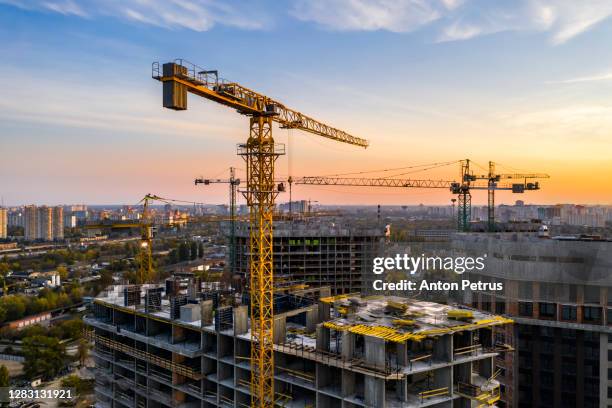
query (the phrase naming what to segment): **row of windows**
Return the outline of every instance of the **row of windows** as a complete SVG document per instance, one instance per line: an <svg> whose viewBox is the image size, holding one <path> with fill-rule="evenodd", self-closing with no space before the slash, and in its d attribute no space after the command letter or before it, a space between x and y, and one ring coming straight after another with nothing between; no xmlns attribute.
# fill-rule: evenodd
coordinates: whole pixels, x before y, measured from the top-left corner
<svg viewBox="0 0 612 408"><path fill-rule="evenodd" d="M592 306L583 306L583 321L591 323L601 323L602 319L602 310L600 307ZM545 303L541 302L537 304L540 318L556 318L557 312L557 304L553 303ZM561 320L568 321L577 321L577 307L570 305L561 305ZM533 317L533 303L529 302L518 302L518 314L522 317ZM608 309L607 312L608 321L612 324L612 309Z"/></svg>

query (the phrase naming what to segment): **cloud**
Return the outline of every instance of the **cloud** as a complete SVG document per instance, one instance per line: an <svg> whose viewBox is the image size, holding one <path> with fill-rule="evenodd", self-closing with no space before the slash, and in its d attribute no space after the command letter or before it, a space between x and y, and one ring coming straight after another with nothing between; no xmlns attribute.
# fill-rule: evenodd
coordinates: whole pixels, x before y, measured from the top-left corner
<svg viewBox="0 0 612 408"><path fill-rule="evenodd" d="M580 77L557 81L547 82L550 84L568 84L588 82L608 81L612 81L612 72L607 72L609 73L604 73L595 75L587 76Z"/></svg>
<svg viewBox="0 0 612 408"><path fill-rule="evenodd" d="M421 0L298 0L290 11L291 15L300 20L314 22L328 29L343 31L364 30L368 31L379 30L386 30L396 32L409 32L420 28L440 18L444 12L458 6L459 2L452 0L431 1Z"/></svg>
<svg viewBox="0 0 612 408"><path fill-rule="evenodd" d="M297 0L289 13L302 21L314 22L328 29L343 31L358 31L386 30L393 32L409 32L431 26L438 42L457 41L469 39L484 35L508 31L531 32L542 32L548 34L550 42L555 45L562 44L587 31L612 16L612 0L521 0L514 2L503 2L467 0Z"/></svg>
<svg viewBox="0 0 612 408"><path fill-rule="evenodd" d="M5 4L27 10L59 13L65 15L72 15L85 18L106 17L112 17L128 21L172 29L181 28L197 31L206 31L218 24L245 29L263 29L269 25L269 18L262 13L253 11L259 9L250 3L236 2L232 5L220 0L83 0L76 2L72 0L0 0L0 4Z"/></svg>

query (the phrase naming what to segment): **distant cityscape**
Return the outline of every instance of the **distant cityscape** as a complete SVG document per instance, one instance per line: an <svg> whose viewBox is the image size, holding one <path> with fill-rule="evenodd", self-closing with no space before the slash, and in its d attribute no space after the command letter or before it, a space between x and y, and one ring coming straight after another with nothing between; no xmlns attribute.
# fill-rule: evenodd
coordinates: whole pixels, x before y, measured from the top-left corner
<svg viewBox="0 0 612 408"><path fill-rule="evenodd" d="M104 206L81 205L46 206L26 205L22 206L0 207L0 239L35 241L60 241L64 239L64 229L85 225L89 222L139 220L142 216L142 208L137 206L120 205ZM496 221L503 223L522 222L537 220L544 224L554 226L573 226L593 228L606 228L612 226L612 206L567 204L548 205L526 204L519 199L514 205L499 205L496 209ZM156 223L171 224L183 221L189 216L216 215L229 215L229 205L201 205L173 207L170 203L163 206L154 206L152 216ZM410 215L416 219L444 217L454 217L456 209L452 206L407 205L403 206L383 206L384 211L390 215ZM306 200L301 200L290 203L282 203L277 206L279 213L287 213L291 210L296 213L306 213L310 211L341 208L348 213L357 213L373 206L330 206L314 204ZM473 206L471 220L475 222L486 220L488 210L486 206ZM248 215L247 205L241 205L237 207L237 215Z"/></svg>

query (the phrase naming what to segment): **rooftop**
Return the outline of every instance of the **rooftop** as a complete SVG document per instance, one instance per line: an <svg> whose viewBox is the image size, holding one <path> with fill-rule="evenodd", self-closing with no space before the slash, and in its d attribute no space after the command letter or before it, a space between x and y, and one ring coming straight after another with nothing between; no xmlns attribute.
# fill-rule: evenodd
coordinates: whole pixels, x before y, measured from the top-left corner
<svg viewBox="0 0 612 408"><path fill-rule="evenodd" d="M375 296L365 297L358 295L354 296L340 296L322 299L325 302L332 304L341 316L324 323L326 327L341 331L346 331L376 337L395 342L402 342L408 340L420 340L445 334L511 323L512 321L503 317L489 314L476 310L395 296Z"/></svg>

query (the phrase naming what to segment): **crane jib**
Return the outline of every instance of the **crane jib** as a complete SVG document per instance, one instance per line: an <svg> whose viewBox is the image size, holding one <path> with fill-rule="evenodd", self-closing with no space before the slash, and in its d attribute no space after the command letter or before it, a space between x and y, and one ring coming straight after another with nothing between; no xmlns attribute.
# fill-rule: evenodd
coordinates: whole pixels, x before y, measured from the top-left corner
<svg viewBox="0 0 612 408"><path fill-rule="evenodd" d="M337 141L366 148L370 144L367 140L351 135L286 107L280 102L235 83L221 83L215 75L215 82L210 82L203 77L193 73L185 67L174 63L163 64L163 71L152 77L163 83L163 106L168 109L187 110L187 93L189 92L234 109L241 114L252 116L269 116L283 128L297 129Z"/></svg>

